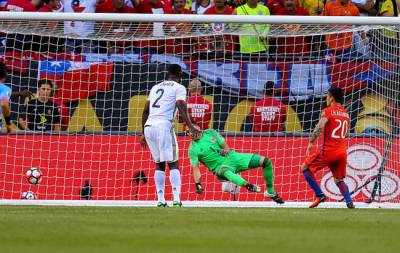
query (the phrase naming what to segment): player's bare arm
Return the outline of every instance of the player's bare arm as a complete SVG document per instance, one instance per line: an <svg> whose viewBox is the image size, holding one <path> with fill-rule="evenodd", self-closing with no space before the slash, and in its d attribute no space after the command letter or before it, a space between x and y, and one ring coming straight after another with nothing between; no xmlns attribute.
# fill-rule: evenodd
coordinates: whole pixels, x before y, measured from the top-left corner
<svg viewBox="0 0 400 253"><path fill-rule="evenodd" d="M197 164L192 165L193 173L193 177L195 182L196 188L196 193L201 194L203 193L203 189L201 185L201 174L198 162Z"/></svg>
<svg viewBox="0 0 400 253"><path fill-rule="evenodd" d="M147 101L144 108L142 115L142 136L140 142L143 148L147 147L146 146L146 140L144 134L144 126L149 116L150 110L150 101Z"/></svg>
<svg viewBox="0 0 400 253"><path fill-rule="evenodd" d="M201 133L201 131L194 126L189 117L187 110L187 106L185 101L182 101L180 100L176 102L176 105L183 121L192 132L192 133L197 135Z"/></svg>
<svg viewBox="0 0 400 253"><path fill-rule="evenodd" d="M11 98L24 97L32 97L33 95L33 93L31 91L27 90L21 90L23 91L13 92L11 94Z"/></svg>
<svg viewBox="0 0 400 253"><path fill-rule="evenodd" d="M310 152L314 143L321 135L324 128L328 121L328 120L325 116L324 118L324 114L323 114L320 119L313 132L307 148L307 157Z"/></svg>
<svg viewBox="0 0 400 253"><path fill-rule="evenodd" d="M8 133L12 133L11 122L11 112L9 104L9 102L5 100L0 100L0 106L2 107L4 119L5 119L6 127Z"/></svg>

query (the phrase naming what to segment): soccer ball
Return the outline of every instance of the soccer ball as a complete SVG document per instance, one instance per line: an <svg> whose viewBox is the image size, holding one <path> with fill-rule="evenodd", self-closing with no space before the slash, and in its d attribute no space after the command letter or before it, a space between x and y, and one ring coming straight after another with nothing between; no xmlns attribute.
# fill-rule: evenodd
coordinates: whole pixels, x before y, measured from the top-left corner
<svg viewBox="0 0 400 253"><path fill-rule="evenodd" d="M26 177L29 183L32 184L39 184L41 182L42 178L42 174L38 168L31 167L26 173Z"/></svg>
<svg viewBox="0 0 400 253"><path fill-rule="evenodd" d="M28 192L23 192L21 196L21 199L32 200L36 199L37 198L35 193L31 191L26 191Z"/></svg>
<svg viewBox="0 0 400 253"><path fill-rule="evenodd" d="M222 191L225 192L229 193L233 195L238 194L240 191L240 187L230 182L222 182Z"/></svg>

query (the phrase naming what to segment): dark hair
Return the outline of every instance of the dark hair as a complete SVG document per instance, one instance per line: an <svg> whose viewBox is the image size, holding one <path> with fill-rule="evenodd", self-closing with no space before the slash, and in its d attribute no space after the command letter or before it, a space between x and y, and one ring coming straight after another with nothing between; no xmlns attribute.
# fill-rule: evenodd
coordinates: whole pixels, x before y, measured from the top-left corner
<svg viewBox="0 0 400 253"><path fill-rule="evenodd" d="M274 94L275 83L272 81L267 81L265 84L264 90L264 94L268 96L273 96Z"/></svg>
<svg viewBox="0 0 400 253"><path fill-rule="evenodd" d="M331 87L328 91L329 94L334 98L337 103L343 103L344 101L344 93L342 89L338 87Z"/></svg>
<svg viewBox="0 0 400 253"><path fill-rule="evenodd" d="M6 69L6 65L2 62L0 62L0 79L7 78L7 74L8 74Z"/></svg>
<svg viewBox="0 0 400 253"><path fill-rule="evenodd" d="M169 76L180 77L182 74L182 69L180 65L176 64L173 64L168 67L168 74Z"/></svg>
<svg viewBox="0 0 400 253"><path fill-rule="evenodd" d="M48 3L52 0L43 0L41 1L45 4L50 4Z"/></svg>
<svg viewBox="0 0 400 253"><path fill-rule="evenodd" d="M50 80L46 79L40 79L38 83L38 87L39 89L42 85L46 85L46 84L50 86L52 87L50 88L54 88L54 86L52 82Z"/></svg>

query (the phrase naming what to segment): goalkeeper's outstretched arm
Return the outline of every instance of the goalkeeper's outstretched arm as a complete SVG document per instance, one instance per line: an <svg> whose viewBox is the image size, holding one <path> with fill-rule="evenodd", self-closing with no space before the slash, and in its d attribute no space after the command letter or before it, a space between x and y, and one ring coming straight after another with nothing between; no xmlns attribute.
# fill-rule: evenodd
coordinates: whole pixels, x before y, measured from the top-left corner
<svg viewBox="0 0 400 253"><path fill-rule="evenodd" d="M192 165L193 172L193 176L195 183L196 189L196 193L201 194L203 193L203 189L201 185L201 174L198 162L197 164Z"/></svg>

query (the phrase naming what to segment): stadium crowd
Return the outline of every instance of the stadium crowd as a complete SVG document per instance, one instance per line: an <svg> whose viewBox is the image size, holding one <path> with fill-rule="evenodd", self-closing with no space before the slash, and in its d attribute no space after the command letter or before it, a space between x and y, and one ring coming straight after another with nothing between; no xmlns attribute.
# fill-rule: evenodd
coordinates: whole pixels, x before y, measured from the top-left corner
<svg viewBox="0 0 400 253"><path fill-rule="evenodd" d="M268 0L264 1L252 0L100 0L0 0L0 10L15 12L62 12L99 13L137 13L170 14L225 15L293 15L358 16L362 15L377 16L397 16L399 11L396 0L305 0ZM346 54L365 52L368 42L366 34L359 32L328 35L324 38L296 37L289 37L274 39L267 39L269 26L252 25L248 30L257 30L260 36L215 36L201 36L195 38L142 41L131 44L110 42L105 45L101 45L90 40L74 40L68 39L65 44L66 51L85 52L92 52L100 48L109 53L117 48L123 51L127 48L133 48L140 51L177 54L182 53L207 52L218 51L224 52L257 53L268 51L270 53L304 55L312 51L317 51L337 54L341 55ZM212 24L201 31L199 27L193 27L189 24L174 24L154 23L152 29L137 29L152 34L137 34L140 35L151 35L157 37L182 35L195 32L205 34L209 32L220 32L224 30L224 24ZM116 27L110 24L96 24L91 22L66 21L63 25L65 35L78 36L88 36L100 29L114 29L116 33L121 31L121 26ZM297 30L295 26L286 26L287 31ZM101 25L103 28L95 27Z"/></svg>
<svg viewBox="0 0 400 253"><path fill-rule="evenodd" d="M40 38L39 42L35 44L35 37L24 35L8 35L6 43L6 50L11 50L13 54L18 50L57 52L69 51L79 53L86 52L94 52L95 48L105 50L109 53L119 47L120 53L129 48L139 52L151 52L171 54L190 54L196 52L224 52L262 55L265 51L267 56L275 53L287 56L304 56L314 52L325 55L332 54L343 56L352 56L364 51L368 46L368 35L363 32L350 32L331 34L324 36L305 36L268 38L269 25L251 25L244 29L257 30L261 36L242 35L238 36L217 33L224 30L226 24L209 24L206 29L215 35L207 35L206 30L197 30L200 26L193 27L190 23L155 23L146 25L145 29L139 29L151 34L142 34L163 38L159 40L141 40L135 42L99 41L88 39L59 39L52 44L52 38ZM398 8L396 0L326 0L268 0L264 2L256 0L199 0L195 1L191 0L0 0L0 7L2 11L20 12L35 12L126 13L134 14L139 13L205 15L290 15L358 16L362 15L377 16L398 16ZM274 97L274 83L268 82L265 87L265 97L256 101L249 116L252 123L252 132L284 132L287 119L285 104ZM204 129L208 128L213 109L211 104L202 95L202 84L196 79L189 84L189 96L188 105L190 116ZM78 35L88 36L102 28L110 28L121 31L121 26L115 28L113 24L86 22L67 21L63 23L48 23L49 27L63 29L65 34L74 37ZM68 122L64 123L67 113L62 105L46 120L49 124L40 127L50 130L67 129ZM38 127L32 123L43 120L32 112L39 102L32 102L25 107L26 114L18 118L21 129L29 130ZM52 92L38 99L44 109L51 93ZM282 29L297 30L296 25L286 25ZM199 35L191 37L173 37L177 35L184 35L190 33ZM43 84L49 90L54 87L44 79ZM382 35L391 38L393 34L387 33ZM40 45L38 49L34 49L34 44Z"/></svg>

